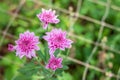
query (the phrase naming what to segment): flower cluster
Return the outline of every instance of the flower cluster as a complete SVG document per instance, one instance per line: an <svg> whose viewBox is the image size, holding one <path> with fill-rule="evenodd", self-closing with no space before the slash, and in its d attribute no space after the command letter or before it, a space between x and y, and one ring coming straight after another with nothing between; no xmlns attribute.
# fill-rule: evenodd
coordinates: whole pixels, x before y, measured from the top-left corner
<svg viewBox="0 0 120 80"><path fill-rule="evenodd" d="M58 58L58 57L54 55L54 53L56 49L65 50L65 48L70 48L72 43L74 43L69 39L66 38L67 34L66 32L61 30L62 29L54 29L49 32L46 32L46 34L47 35L43 36L43 39L47 41L49 49L50 58L48 62L48 64L46 64L46 68L48 69L52 69L54 71L59 68L62 68L62 60L63 60L62 58ZM39 41L39 37L35 36L36 35L32 32L27 31L25 32L20 34L19 39L15 41L16 45L15 46L11 44L8 45L8 50L13 51L15 50L16 52L16 56L19 56L21 59L24 55L25 56L28 58L36 57L35 51L41 50L40 49L38 45L40 43ZM43 24L43 29L46 29L47 28L49 23L53 23L56 24L61 21L58 18L57 20L57 15L55 15L55 11L50 9L48 10L42 9L42 12L38 14L37 15L37 16L39 19Z"/></svg>

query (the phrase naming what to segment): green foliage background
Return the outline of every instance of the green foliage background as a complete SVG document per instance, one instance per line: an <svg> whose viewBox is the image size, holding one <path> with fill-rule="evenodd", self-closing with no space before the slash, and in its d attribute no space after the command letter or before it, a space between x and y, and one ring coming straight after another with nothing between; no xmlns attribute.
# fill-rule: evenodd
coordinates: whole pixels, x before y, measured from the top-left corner
<svg viewBox="0 0 120 80"><path fill-rule="evenodd" d="M36 16L40 11L41 13L41 8L50 9L50 5L54 9L56 9L56 13L59 14L60 23L56 25L49 25L50 29L53 28L61 28L69 32L71 24L69 14L64 13L57 9L55 8L61 8L61 10L68 10L72 7L73 12L76 11L78 0L37 0L39 4L35 3L34 2L30 0L26 0L25 4L22 7L18 13L19 16L15 19L7 32L7 33L12 35L16 37L18 37L20 33L22 33L27 30L33 31L38 36L40 36L40 40L41 42L40 46L41 50L44 50L44 45L45 43L41 37L44 33L45 31L41 28L41 23ZM74 36L70 36L70 37L74 42L71 49L70 50L69 56L73 58L77 59L81 61L86 62L92 51L95 45L88 43L84 40L78 39L80 36L80 38L84 38L86 40L90 40L94 42L96 41L98 37L98 33L101 25L96 24L88 21L81 18L78 18L78 19L72 27L73 33L74 35L78 37L76 39ZM16 57L14 52L9 52L7 49L7 44L9 43L13 43L13 45L16 39L7 35L4 40L2 44L2 46L0 46L0 56L3 56L0 60L0 80L11 80L15 78L19 73L18 71L19 69L24 63L28 62L30 62L25 59L26 58L20 59ZM90 61L90 64L97 67L109 72L111 72L117 74L120 66L120 56L117 52L113 52L109 50L103 49L102 47L98 47L98 48L93 57ZM13 16L13 15L19 4L22 0L1 0L0 3L0 40L3 36L2 32L6 29L6 27ZM98 4L93 3L89 0L82 0L81 9L80 7L79 14L81 14L93 18L100 21L102 18L105 12L105 6L102 6ZM68 60L67 62L69 69L65 70L61 75L57 76L57 80L82 80L82 78L85 67L76 63L72 62ZM116 51L120 51L120 31L115 30L105 27L103 31L101 41L104 37L108 40L104 42L103 43L103 44L114 49ZM115 28L120 28L120 11L117 11L110 8L110 10L105 22L115 26ZM116 80L115 78L111 78L107 77L103 73L96 71L90 68L87 74L86 80ZM111 0L111 5L114 5L120 7L120 0ZM19 80L28 80L33 79L31 80L36 80L38 76L33 76L33 77L29 79L24 78L24 76L20 75L20 79L16 79ZM107 2L107 0L92 0L95 1ZM41 75L38 77L42 77Z"/></svg>

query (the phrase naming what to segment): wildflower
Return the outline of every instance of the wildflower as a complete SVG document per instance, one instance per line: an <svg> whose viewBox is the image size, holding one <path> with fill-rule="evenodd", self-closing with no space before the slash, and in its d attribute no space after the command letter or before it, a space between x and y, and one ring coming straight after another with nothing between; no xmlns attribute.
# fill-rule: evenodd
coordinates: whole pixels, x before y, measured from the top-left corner
<svg viewBox="0 0 120 80"><path fill-rule="evenodd" d="M43 28L46 29L49 23L52 23L57 24L59 22L59 18L58 20L57 17L59 15L55 15L55 11L53 11L50 9L48 10L42 9L42 13L37 14L37 16L39 19L43 24Z"/></svg>
<svg viewBox="0 0 120 80"><path fill-rule="evenodd" d="M65 32L60 29L54 29L50 32L48 32L47 31L46 36L42 37L48 42L48 45L50 49L49 51L50 55L53 55L54 51L59 48L59 49L64 50L66 48L70 48L71 47L71 43L73 43L71 40L66 38L66 32Z"/></svg>
<svg viewBox="0 0 120 80"><path fill-rule="evenodd" d="M62 68L62 58L56 58L55 56L51 56L49 60L47 65L46 66L47 69L52 69L54 71L59 68Z"/></svg>
<svg viewBox="0 0 120 80"><path fill-rule="evenodd" d="M15 40L16 44L15 48L16 52L16 55L20 57L21 59L24 55L25 56L28 58L36 57L35 52L35 50L39 50L38 43L39 45L39 37L36 37L33 32L25 31L27 32L22 33L24 34L21 33L19 38L16 42Z"/></svg>
<svg viewBox="0 0 120 80"><path fill-rule="evenodd" d="M15 50L14 45L10 44L8 44L8 50L10 51L14 51Z"/></svg>

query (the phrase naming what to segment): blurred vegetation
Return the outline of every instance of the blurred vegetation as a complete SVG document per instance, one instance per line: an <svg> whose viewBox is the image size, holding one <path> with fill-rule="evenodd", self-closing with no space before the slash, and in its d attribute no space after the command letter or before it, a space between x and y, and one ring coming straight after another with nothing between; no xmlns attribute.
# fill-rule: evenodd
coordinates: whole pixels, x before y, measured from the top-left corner
<svg viewBox="0 0 120 80"><path fill-rule="evenodd" d="M38 13L41 11L41 8L49 9L48 5L52 4L53 8L57 7L62 9L69 10L70 6L74 11L76 11L76 7L78 2L78 0L37 0L41 2L40 3L41 4L34 3L34 2L30 0L26 0L25 4L22 7L18 13L19 16L15 19L7 32L7 33L17 37L19 36L19 34L27 30L33 31L38 36L40 36L41 45L40 44L41 49L44 49L44 42L41 36L45 34L43 33L46 32L42 29L41 24L36 15ZM19 74L18 70L24 63L29 62L24 58L25 59L20 59L16 57L14 52L12 53L7 50L7 44L9 43L13 43L13 45L16 39L12 38L14 37L6 36L0 48L0 54L3 58L0 59L0 80L9 80L13 79ZM110 72L117 74L120 66L120 54L118 54L109 50L104 49L100 47L99 46L93 57L90 61L90 64L97 67ZM80 18L78 18L78 19L72 27L74 35L79 36L86 39L86 40L90 40L94 42L96 41L98 37L98 33L101 25L96 24ZM14 12L16 11L19 4L22 0L1 0L0 3L0 32L6 29L6 27L13 16ZM93 44L87 43L87 42L71 36L70 37L74 42L69 55L74 58L80 60L84 62L86 62L91 53L94 46ZM100 21L102 18L105 12L105 6L102 6L98 4L93 3L89 0L82 0L81 9L80 7L79 14L81 14L93 18ZM57 76L57 80L81 80L82 78L85 67L76 63L70 62L72 61L67 61L67 63L69 67L70 68L66 70L59 76ZM120 50L120 36L119 31L113 30L105 27L103 31L101 40L105 39L106 37L106 40L103 44L114 49L118 51ZM48 26L54 27L61 28L64 30L69 31L71 25L70 20L70 16L58 10L56 10L57 14L59 14L60 22L59 24L55 25L50 25ZM110 8L110 10L105 22L115 26L116 28L120 28L120 11L117 11ZM89 69L86 80L117 80L114 78L109 78L107 77L103 74L97 71ZM111 0L111 5L114 5L120 7L120 0ZM21 79L19 80L31 80L29 79L23 78L25 77L21 75L20 74ZM94 0L96 1L107 2L107 0ZM36 76L33 76L32 79L35 80L37 79ZM0 34L0 39L2 38L3 34ZM43 4L41 3L42 2L46 5L41 5Z"/></svg>

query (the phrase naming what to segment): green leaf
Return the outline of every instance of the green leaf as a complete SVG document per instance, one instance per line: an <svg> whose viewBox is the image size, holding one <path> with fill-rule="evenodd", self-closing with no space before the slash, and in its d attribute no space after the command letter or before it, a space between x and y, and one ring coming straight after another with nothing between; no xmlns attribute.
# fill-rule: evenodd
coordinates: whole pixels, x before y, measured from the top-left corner
<svg viewBox="0 0 120 80"><path fill-rule="evenodd" d="M65 65L61 68L64 70L68 70L70 68L66 65Z"/></svg>
<svg viewBox="0 0 120 80"><path fill-rule="evenodd" d="M50 70L49 70L45 68L42 69L42 74L45 76L45 80L49 80L47 79L49 78L51 74Z"/></svg>
<svg viewBox="0 0 120 80"><path fill-rule="evenodd" d="M32 80L32 76L19 75L18 75L12 80Z"/></svg>
<svg viewBox="0 0 120 80"><path fill-rule="evenodd" d="M60 50L58 48L54 53L55 57L56 56L59 54Z"/></svg>
<svg viewBox="0 0 120 80"><path fill-rule="evenodd" d="M44 48L45 56L45 62L48 62L49 57L50 58L48 45L46 43L45 45L45 50Z"/></svg>
<svg viewBox="0 0 120 80"><path fill-rule="evenodd" d="M45 63L45 56L40 50L36 53L38 53L38 57L41 58Z"/></svg>
<svg viewBox="0 0 120 80"><path fill-rule="evenodd" d="M69 49L65 49L65 50L60 53L67 56L69 55Z"/></svg>
<svg viewBox="0 0 120 80"><path fill-rule="evenodd" d="M73 80L73 77L68 73L63 72L62 75L63 76L58 76L58 80Z"/></svg>
<svg viewBox="0 0 120 80"><path fill-rule="evenodd" d="M62 74L63 70L61 69L57 69L55 72L55 74L62 76Z"/></svg>
<svg viewBox="0 0 120 80"><path fill-rule="evenodd" d="M31 76L35 74L40 70L38 69L41 69L40 65L36 65L32 62L25 64L23 67L18 70L18 71L24 75L29 76Z"/></svg>

